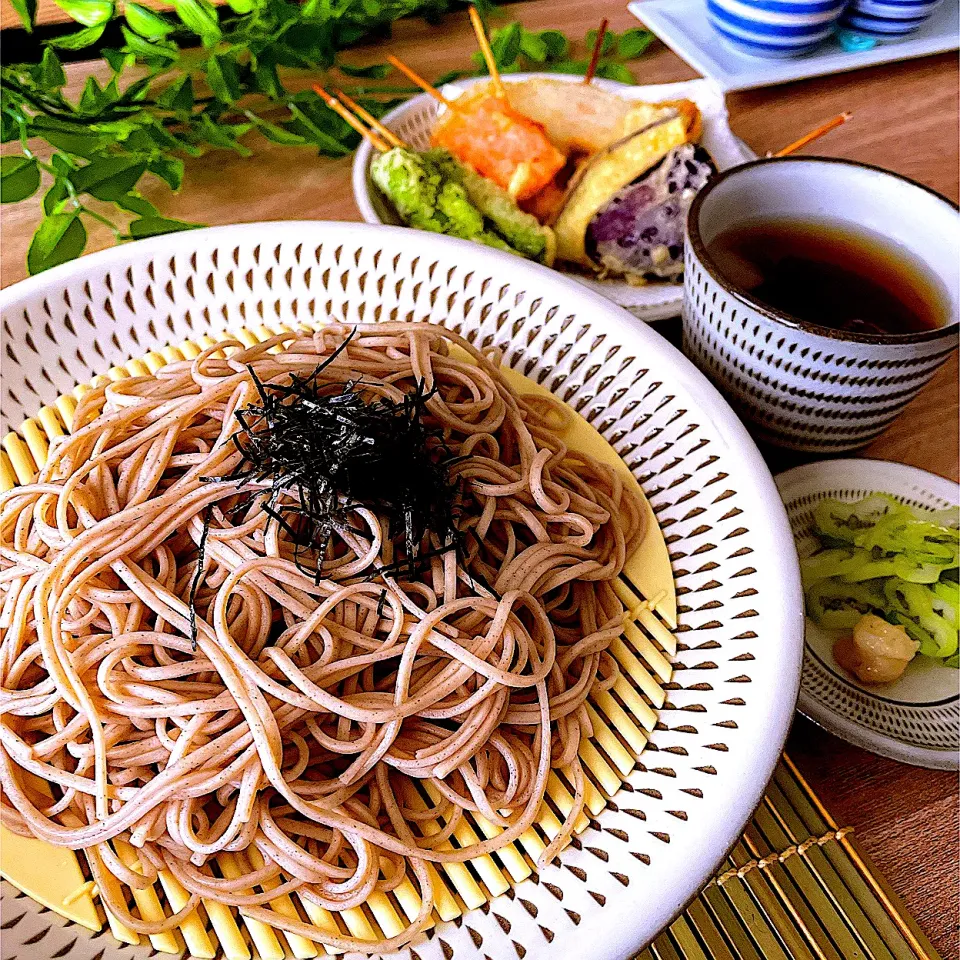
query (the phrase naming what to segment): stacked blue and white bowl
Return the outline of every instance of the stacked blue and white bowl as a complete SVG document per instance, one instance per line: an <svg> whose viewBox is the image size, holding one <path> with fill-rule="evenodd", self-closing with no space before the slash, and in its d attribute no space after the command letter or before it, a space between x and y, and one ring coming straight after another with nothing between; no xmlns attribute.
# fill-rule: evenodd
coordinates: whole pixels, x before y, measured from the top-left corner
<svg viewBox="0 0 960 960"><path fill-rule="evenodd" d="M849 0L707 0L708 14L712 25L727 42L743 52L765 58L778 58L799 56L811 52L832 34Z"/></svg>
<svg viewBox="0 0 960 960"><path fill-rule="evenodd" d="M853 0L846 9L841 21L842 28L859 35L883 40L904 36L918 29L941 4L943 0Z"/></svg>

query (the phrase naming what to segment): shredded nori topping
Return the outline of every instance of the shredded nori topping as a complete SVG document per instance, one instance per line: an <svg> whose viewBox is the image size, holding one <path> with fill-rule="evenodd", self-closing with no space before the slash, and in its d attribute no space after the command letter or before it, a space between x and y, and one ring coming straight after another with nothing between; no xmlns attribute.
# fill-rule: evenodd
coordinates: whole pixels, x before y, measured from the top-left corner
<svg viewBox="0 0 960 960"><path fill-rule="evenodd" d="M242 486L252 481L270 483L270 490L252 493L263 498L263 510L294 540L298 565L318 578L324 554L336 529L348 529L353 511L359 506L368 507L387 520L398 560L390 569L413 571L430 556L458 546L459 486L448 473L455 460L445 443L441 429L428 423L427 403L433 394L420 380L398 401L365 395L363 380L322 382L321 373L349 342L349 337L307 377L291 374L288 383L262 383L252 368L248 369L259 394L259 402L235 413L242 429L232 438L244 461L228 476ZM433 535L440 549L425 549L428 533Z"/></svg>
<svg viewBox="0 0 960 960"><path fill-rule="evenodd" d="M191 584L189 595L189 607L191 639L193 650L196 651L198 634L196 606L196 595L203 578L203 570L205 559L206 545L210 528L210 511L208 507L205 512L200 540L198 545L197 566Z"/></svg>

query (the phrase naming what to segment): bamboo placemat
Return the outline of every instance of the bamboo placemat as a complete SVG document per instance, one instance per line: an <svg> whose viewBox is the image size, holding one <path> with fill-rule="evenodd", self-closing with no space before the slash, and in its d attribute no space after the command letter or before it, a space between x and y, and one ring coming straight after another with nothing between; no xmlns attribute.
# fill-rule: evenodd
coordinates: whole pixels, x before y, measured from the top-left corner
<svg viewBox="0 0 960 960"><path fill-rule="evenodd" d="M788 758L784 756L752 821L725 861L724 867L680 917L634 960L875 960L941 960L904 905L857 844L851 827L839 827Z"/></svg>
<svg viewBox="0 0 960 960"><path fill-rule="evenodd" d="M759 808L720 872L676 921L634 960L930 960L941 960L901 901L859 847L851 829L836 824L786 755L779 766ZM20 960L33 960L46 955L42 952L20 955ZM24 895L5 886L9 902ZM130 955L148 957L147 949ZM557 950L558 960L566 960L561 949Z"/></svg>

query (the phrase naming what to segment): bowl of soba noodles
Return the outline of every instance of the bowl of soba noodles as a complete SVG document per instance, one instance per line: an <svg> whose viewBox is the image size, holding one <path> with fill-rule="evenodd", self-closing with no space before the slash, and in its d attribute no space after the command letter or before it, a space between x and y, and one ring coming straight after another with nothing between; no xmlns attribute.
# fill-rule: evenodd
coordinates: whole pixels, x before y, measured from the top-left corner
<svg viewBox="0 0 960 960"><path fill-rule="evenodd" d="M26 894L24 919L5 935L24 942L68 918L74 957L119 957L124 943L195 956L313 956L322 951L428 958L556 954L615 958L645 946L702 887L739 835L769 781L795 708L802 647L802 600L790 529L773 481L748 435L715 389L667 341L582 285L500 251L390 227L308 222L241 224L140 241L57 268L0 292L5 341L0 478L0 873Z"/></svg>

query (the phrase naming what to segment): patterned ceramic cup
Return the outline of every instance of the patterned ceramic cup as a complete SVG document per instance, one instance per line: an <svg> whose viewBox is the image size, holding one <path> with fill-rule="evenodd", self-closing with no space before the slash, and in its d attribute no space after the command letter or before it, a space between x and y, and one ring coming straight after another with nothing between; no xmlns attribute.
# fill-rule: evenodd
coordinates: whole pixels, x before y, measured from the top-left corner
<svg viewBox="0 0 960 960"><path fill-rule="evenodd" d="M683 318L685 353L716 383L759 439L794 450L827 454L857 449L869 443L902 411L957 346L960 311L960 219L956 206L935 192L905 178L874 167L845 160L793 157L752 162L715 176L695 199L688 220ZM925 267L940 286L946 320L942 327L903 335L852 333L808 323L760 303L719 273L706 247L718 233L742 223L787 218L846 226L887 237ZM955 430L957 425L944 423L944 430Z"/></svg>

